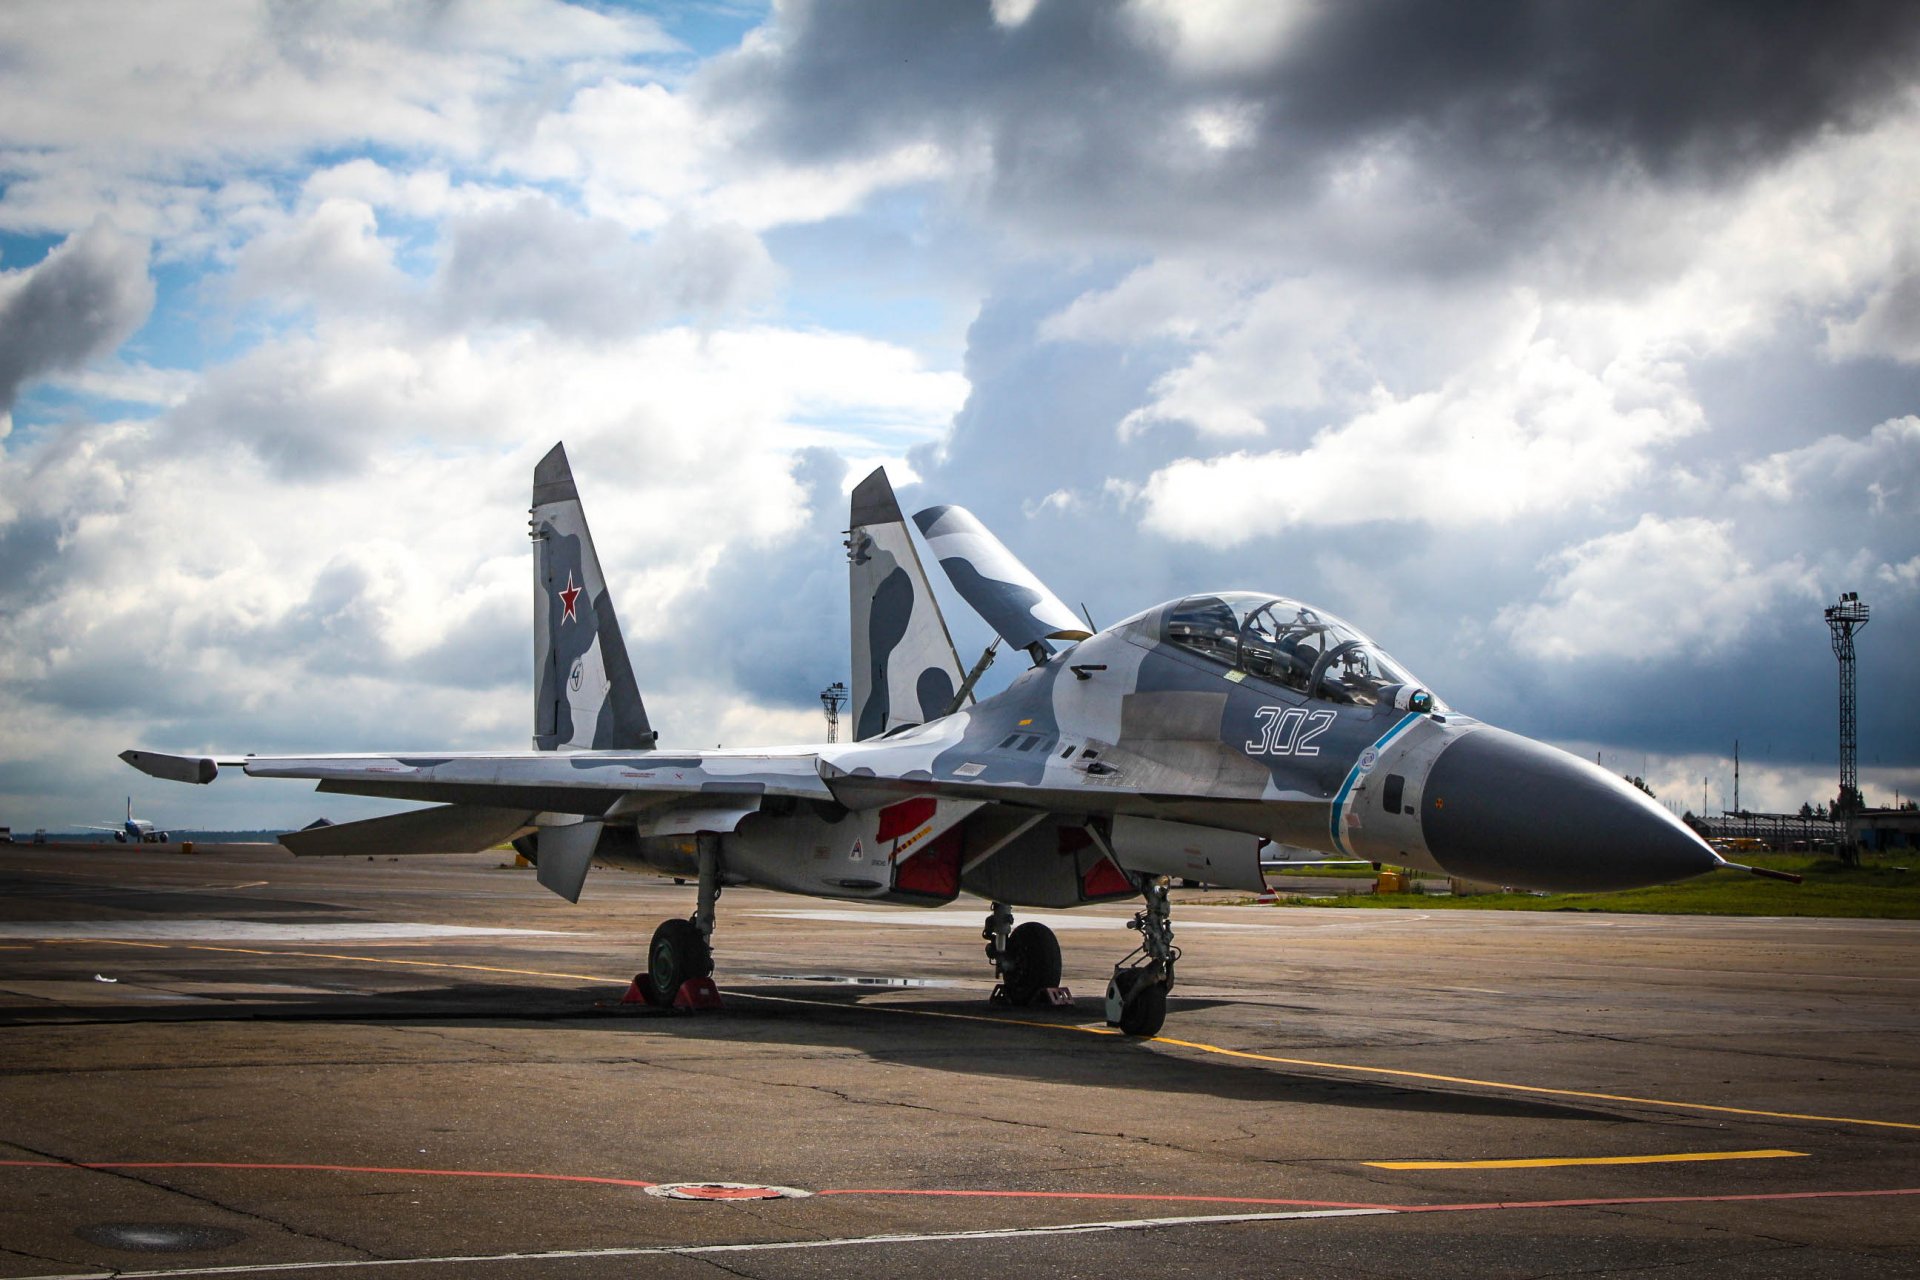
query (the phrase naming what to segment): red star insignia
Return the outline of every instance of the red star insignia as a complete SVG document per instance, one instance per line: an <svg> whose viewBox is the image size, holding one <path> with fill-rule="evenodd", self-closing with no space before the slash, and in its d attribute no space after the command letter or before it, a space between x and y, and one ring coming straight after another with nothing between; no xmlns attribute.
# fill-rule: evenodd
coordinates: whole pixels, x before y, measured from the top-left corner
<svg viewBox="0 0 1920 1280"><path fill-rule="evenodd" d="M557 593L563 604L564 612L562 621L577 621L576 606L577 597L581 594L582 589L574 584L573 576L570 570L567 587Z"/></svg>

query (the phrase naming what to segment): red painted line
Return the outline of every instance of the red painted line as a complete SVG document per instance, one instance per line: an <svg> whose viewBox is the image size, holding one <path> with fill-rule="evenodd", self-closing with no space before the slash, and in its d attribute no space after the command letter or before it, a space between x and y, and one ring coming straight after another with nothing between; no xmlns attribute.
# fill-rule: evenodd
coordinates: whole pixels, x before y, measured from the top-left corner
<svg viewBox="0 0 1920 1280"><path fill-rule="evenodd" d="M650 1181L596 1176L524 1172L460 1170L294 1163L183 1161L121 1161L103 1162L32 1160L0 1160L0 1167L73 1168L95 1170L148 1169L195 1169L269 1171L307 1171L549 1181L645 1188L656 1184Z"/></svg>
<svg viewBox="0 0 1920 1280"><path fill-rule="evenodd" d="M816 1196L877 1196L1225 1204L1312 1209L1348 1209L1403 1213L1427 1213L1649 1205L1760 1202L1848 1198L1920 1196L1920 1187L1884 1189L1836 1190L1677 1196L1604 1197L1526 1201L1496 1201L1429 1204L1398 1204L1275 1198L1146 1193L1120 1193L970 1189L907 1189L849 1188L816 1190ZM658 1185L652 1181L598 1176L527 1172L439 1169L299 1163L181 1161L104 1161L0 1160L0 1167L105 1170L150 1169L331 1172L559 1182L641 1188Z"/></svg>

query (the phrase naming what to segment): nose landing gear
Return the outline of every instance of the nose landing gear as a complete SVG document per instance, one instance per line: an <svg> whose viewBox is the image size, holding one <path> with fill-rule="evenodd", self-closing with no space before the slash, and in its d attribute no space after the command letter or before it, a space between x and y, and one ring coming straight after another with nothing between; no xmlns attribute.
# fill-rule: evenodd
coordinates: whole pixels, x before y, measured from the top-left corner
<svg viewBox="0 0 1920 1280"><path fill-rule="evenodd" d="M1106 1022L1130 1036L1153 1037L1164 1025L1168 995L1174 982L1174 968L1181 952L1173 943L1166 877L1148 880L1142 890L1146 905L1127 926L1141 934L1141 944L1117 965L1106 993Z"/></svg>

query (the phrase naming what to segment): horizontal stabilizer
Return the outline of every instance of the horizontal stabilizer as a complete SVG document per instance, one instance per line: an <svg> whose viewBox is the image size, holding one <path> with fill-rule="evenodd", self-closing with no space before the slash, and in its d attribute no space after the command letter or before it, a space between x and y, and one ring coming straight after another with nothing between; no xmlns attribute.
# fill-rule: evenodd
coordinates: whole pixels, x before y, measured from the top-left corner
<svg viewBox="0 0 1920 1280"><path fill-rule="evenodd" d="M1017 648L1030 650L1050 639L1081 640L1092 634L1081 620L970 512L956 505L931 507L915 514L914 520L957 591L1000 636Z"/></svg>
<svg viewBox="0 0 1920 1280"><path fill-rule="evenodd" d="M316 827L283 835L280 842L298 856L418 855L477 852L501 844L531 824L533 813L524 810L453 804L360 821Z"/></svg>
<svg viewBox="0 0 1920 1280"><path fill-rule="evenodd" d="M134 749L119 753L122 760L143 773L164 780L200 784L210 783L217 775L219 762L210 757L188 757Z"/></svg>

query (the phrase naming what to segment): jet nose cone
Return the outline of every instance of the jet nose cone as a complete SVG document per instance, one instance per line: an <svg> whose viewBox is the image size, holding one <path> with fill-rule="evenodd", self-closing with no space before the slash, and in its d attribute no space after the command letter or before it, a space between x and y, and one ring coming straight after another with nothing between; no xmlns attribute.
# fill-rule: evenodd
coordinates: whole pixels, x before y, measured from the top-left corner
<svg viewBox="0 0 1920 1280"><path fill-rule="evenodd" d="M1421 817L1423 835L1433 857L1452 874L1491 883L1551 891L1608 891L1676 881L1712 870L1720 861L1702 840L1648 796L1598 766L1522 736L1486 726L1464 735L1440 752L1423 786Z"/></svg>

